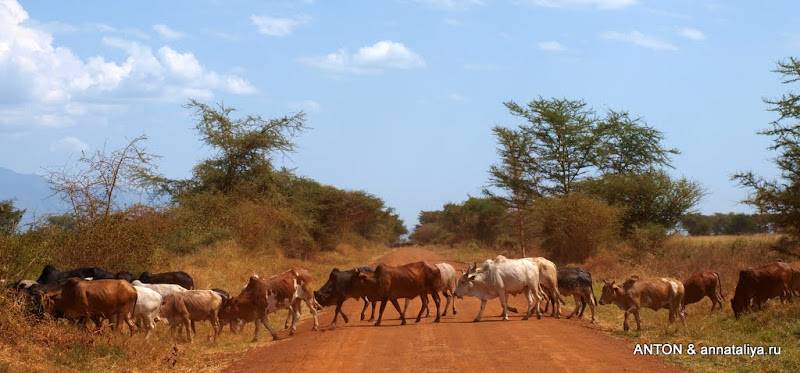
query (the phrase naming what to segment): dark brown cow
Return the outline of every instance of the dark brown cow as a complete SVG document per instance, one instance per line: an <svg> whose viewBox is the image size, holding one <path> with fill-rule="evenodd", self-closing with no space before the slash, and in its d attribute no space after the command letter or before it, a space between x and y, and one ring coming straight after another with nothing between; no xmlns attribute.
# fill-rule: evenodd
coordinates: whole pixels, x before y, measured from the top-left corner
<svg viewBox="0 0 800 373"><path fill-rule="evenodd" d="M377 266L373 274L360 272L355 278L356 284L354 290L372 292L374 296L369 299L377 301L381 301L381 305L378 319L375 325L380 326L387 302L391 302L396 309L400 309L397 299L412 298L420 296L423 303L415 322L420 322L423 312L428 304L427 295L431 295L436 306L436 318L434 322L440 322L440 298L437 290L441 288L441 275L439 270L435 265L425 262L416 262L400 266L390 266L382 263ZM402 325L406 324L405 315L401 312Z"/></svg>
<svg viewBox="0 0 800 373"><path fill-rule="evenodd" d="M753 308L759 309L765 304L767 300L776 297L780 297L782 303L791 299L791 289L793 273L792 267L781 261L767 264L761 267L741 270L739 274L739 279L731 303L736 319L740 314ZM753 303L751 307L751 300Z"/></svg>
<svg viewBox="0 0 800 373"><path fill-rule="evenodd" d="M722 307L722 302L724 299L722 292L721 281L718 273L710 271L701 271L691 276L683 281L685 291L683 303L684 306L690 304L698 302L708 295L712 302L712 312L718 304L721 311Z"/></svg>
<svg viewBox="0 0 800 373"><path fill-rule="evenodd" d="M314 323L313 331L318 329L317 307L315 307L313 277L307 270L296 268L265 279L255 276L251 277L248 284L238 296L225 303L219 315L226 319L233 319L237 318L247 322L255 322L254 342L258 340L260 331L260 324L264 325L270 333L275 341L279 338L269 325L268 314L281 309L288 309L292 315L291 336L295 333L300 311L301 302L305 302L313 315Z"/></svg>
<svg viewBox="0 0 800 373"><path fill-rule="evenodd" d="M63 287L60 295L47 303L46 310L52 314L63 314L65 318L74 319L83 318L84 325L88 326L88 319L94 320L98 328L102 326L99 319L116 317L115 330L119 330L123 321L129 326L132 336L134 332L134 326L132 319L133 310L137 300L137 292L131 284L124 280L109 279L88 281L77 278L71 278Z"/></svg>

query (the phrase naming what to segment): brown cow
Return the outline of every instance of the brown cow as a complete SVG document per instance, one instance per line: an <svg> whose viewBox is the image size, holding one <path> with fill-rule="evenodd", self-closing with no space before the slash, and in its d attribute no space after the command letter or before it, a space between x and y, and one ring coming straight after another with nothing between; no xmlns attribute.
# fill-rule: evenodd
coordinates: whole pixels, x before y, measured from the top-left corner
<svg viewBox="0 0 800 373"><path fill-rule="evenodd" d="M629 330L628 315L633 313L637 323L637 330L641 330L641 323L639 310L644 307L656 310L666 307L669 311L669 322L672 323L678 315L684 326L686 326L682 303L684 295L684 287L681 282L671 278L640 279L636 276L632 276L621 285L615 285L615 281L609 282L603 280L604 284L599 305L614 304L625 311L623 325L625 331Z"/></svg>
<svg viewBox="0 0 800 373"><path fill-rule="evenodd" d="M356 284L355 289L362 289L372 286L375 297L369 300L382 301L379 316L375 326L379 326L387 303L391 302L396 309L400 309L397 299L422 297L422 306L415 321L420 322L423 312L429 303L426 295L430 294L436 306L436 318L434 322L440 322L440 297L437 290L441 288L441 275L439 270L435 265L424 262L416 262L400 266L390 266L382 263L378 265L372 275L360 271L355 278ZM405 316L401 311L401 326L406 324ZM374 281L369 279L374 275Z"/></svg>
<svg viewBox="0 0 800 373"><path fill-rule="evenodd" d="M718 304L721 311L723 302L724 298L722 294L722 290L720 277L717 272L707 271L701 271L689 277L683 282L685 293L683 303L684 307L689 304L698 302L708 295L712 302L712 312Z"/></svg>
<svg viewBox="0 0 800 373"><path fill-rule="evenodd" d="M132 336L134 332L134 325L132 321L132 315L137 299L137 292L131 284L124 280L109 279L86 281L79 278L71 278L64 284L60 294L47 302L46 309L50 314L63 314L65 318L74 319L83 318L83 322L88 328L88 320L92 318L99 329L102 325L101 318L116 319L114 330L119 330L123 321L129 326Z"/></svg>
<svg viewBox="0 0 800 373"><path fill-rule="evenodd" d="M260 331L260 324L264 325L275 340L279 339L276 332L271 329L267 315L280 309L289 309L292 316L290 335L294 335L299 317L301 302L305 302L313 315L314 325L313 330L318 330L318 323L316 301L314 301L314 287L312 274L303 269L295 268L263 280L255 275L251 277L248 284L238 296L225 303L221 314L227 318L237 318L248 322L253 321L255 325L254 342L258 340Z"/></svg>
<svg viewBox="0 0 800 373"><path fill-rule="evenodd" d="M221 326L218 318L218 314L222 304L223 297L218 293L211 290L189 290L182 292L176 292L171 294L164 298L159 314L159 318L169 325L171 334L175 337L176 329L181 327L185 328L187 336L188 342L192 343L192 334L190 330L190 323L207 320L212 324L213 332L213 341L216 341L217 336L221 330Z"/></svg>
<svg viewBox="0 0 800 373"><path fill-rule="evenodd" d="M780 297L782 303L791 299L791 291L793 272L792 267L781 261L767 264L761 267L741 270L739 274L739 279L731 303L736 319L742 312L750 310L753 306L757 309L762 307L769 298ZM751 301L755 303L751 306Z"/></svg>

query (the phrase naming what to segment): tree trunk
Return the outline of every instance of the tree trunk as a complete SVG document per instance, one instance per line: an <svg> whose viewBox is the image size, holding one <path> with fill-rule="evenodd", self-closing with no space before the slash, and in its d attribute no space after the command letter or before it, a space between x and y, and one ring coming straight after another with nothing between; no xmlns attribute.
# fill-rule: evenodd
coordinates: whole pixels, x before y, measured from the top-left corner
<svg viewBox="0 0 800 373"><path fill-rule="evenodd" d="M518 230L519 240L522 256L523 258L527 257L526 248L524 222L524 218L521 209L518 209L517 212Z"/></svg>

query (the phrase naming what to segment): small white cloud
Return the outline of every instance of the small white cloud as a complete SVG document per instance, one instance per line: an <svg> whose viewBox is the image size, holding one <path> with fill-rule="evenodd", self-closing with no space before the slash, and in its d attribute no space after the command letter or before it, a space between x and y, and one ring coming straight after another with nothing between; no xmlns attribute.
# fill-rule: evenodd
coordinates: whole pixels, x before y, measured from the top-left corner
<svg viewBox="0 0 800 373"><path fill-rule="evenodd" d="M406 47L402 43L385 40L369 46L361 47L357 53L353 54L344 49L322 56L301 58L300 62L310 66L334 72L358 74L370 74L379 73L386 69L408 69L425 67L425 62L420 56Z"/></svg>
<svg viewBox="0 0 800 373"><path fill-rule="evenodd" d="M682 36L695 41L701 41L706 39L706 37L704 33L696 29L685 27L678 29L679 34Z"/></svg>
<svg viewBox="0 0 800 373"><path fill-rule="evenodd" d="M266 35L279 37L286 36L292 33L296 27L309 22L310 18L306 16L300 16L292 18L281 18L266 16L251 15L250 20L258 29L259 33Z"/></svg>
<svg viewBox="0 0 800 373"><path fill-rule="evenodd" d="M414 2L435 8L445 10L465 10L477 5L483 5L483 0L413 0Z"/></svg>
<svg viewBox="0 0 800 373"><path fill-rule="evenodd" d="M538 43L538 45L539 49L544 51L557 52L564 51L568 49L563 45L557 41L545 41Z"/></svg>
<svg viewBox="0 0 800 373"><path fill-rule="evenodd" d="M179 39L185 37L185 34L181 32L175 30L166 25L162 24L157 24L152 27L161 37L168 40L172 40Z"/></svg>
<svg viewBox="0 0 800 373"><path fill-rule="evenodd" d="M304 100L302 101L293 103L289 106L293 110L301 110L305 112L317 112L321 111L321 105L317 102L313 100Z"/></svg>
<svg viewBox="0 0 800 373"><path fill-rule="evenodd" d="M576 7L593 7L606 10L615 9L622 9L637 4L639 0L531 0L527 1L539 6L555 8Z"/></svg>
<svg viewBox="0 0 800 373"><path fill-rule="evenodd" d="M625 33L613 31L604 33L600 37L610 40L632 43L632 44L647 48L654 50L659 50L676 51L680 49L678 47L658 39L652 36L644 34L636 30L631 31L633 32Z"/></svg>
<svg viewBox="0 0 800 373"><path fill-rule="evenodd" d="M49 148L50 152L69 151L73 151L75 152L88 150L88 145L76 137L70 136L61 139L51 144Z"/></svg>
<svg viewBox="0 0 800 373"><path fill-rule="evenodd" d="M464 101L466 98L463 96L459 94L455 93L452 93L448 96L450 100L457 101Z"/></svg>

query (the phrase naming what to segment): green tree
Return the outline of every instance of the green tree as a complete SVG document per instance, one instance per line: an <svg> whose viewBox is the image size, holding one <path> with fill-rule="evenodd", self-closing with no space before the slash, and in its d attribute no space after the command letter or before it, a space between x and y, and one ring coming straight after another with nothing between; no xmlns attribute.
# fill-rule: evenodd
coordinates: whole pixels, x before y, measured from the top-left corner
<svg viewBox="0 0 800 373"><path fill-rule="evenodd" d="M594 114L584 101L553 98L549 100L541 98L533 100L523 107L512 101L504 103L512 115L525 119L527 123L521 124L520 129L529 140L530 153L527 158L530 162L528 166L534 169L533 174L541 176L541 187L543 194L554 195L564 195L573 192L575 183L590 173L595 160L598 140L595 126L597 121Z"/></svg>
<svg viewBox="0 0 800 373"><path fill-rule="evenodd" d="M800 94L789 92L776 99L764 99L765 103L769 105L769 110L778 113L778 118L771 122L771 128L759 131L759 134L772 137L772 144L768 149L777 152L775 163L781 174L777 180L766 179L750 171L733 174L732 179L738 181L740 185L750 190L750 194L744 202L755 207L780 231L790 234L796 241L800 236L800 122ZM800 59L793 57L777 62L776 72L782 76L782 83L788 84L800 81Z"/></svg>
<svg viewBox="0 0 800 373"><path fill-rule="evenodd" d="M628 112L609 110L604 118L599 122L596 132L599 137L596 153L595 164L599 171L605 174L611 173L618 174L641 173L664 167L671 167L671 155L679 154L678 149L668 149L663 146L664 134L654 128L647 125L642 118L632 117Z"/></svg>
<svg viewBox="0 0 800 373"><path fill-rule="evenodd" d="M500 163L489 167L489 186L483 190L484 194L494 199L510 210L516 231L517 240L523 257L527 256L526 244L527 246L526 227L528 223L528 215L525 211L535 199L542 196L540 184L541 178L538 161L532 157L534 139L527 131L520 129L511 129L495 126L493 130L498 145L497 152L500 157ZM494 189L499 189L503 193L498 193Z"/></svg>
<svg viewBox="0 0 800 373"><path fill-rule="evenodd" d="M230 117L236 109L220 104L214 107L191 99L185 107L193 111L197 120L196 129L203 142L217 152L215 155L194 167L194 180L171 183L170 188L173 192L179 192L188 188L197 191L210 191L228 194L242 188L244 194L261 191L270 186L269 177L273 171L272 158L276 153L284 154L295 151L295 144L291 139L308 129L305 123L306 116L302 111L294 114L278 118L265 119L258 115L249 115L239 118Z"/></svg>
<svg viewBox="0 0 800 373"><path fill-rule="evenodd" d="M0 235L13 235L15 232L26 210L22 210L15 208L12 200L4 200L0 202Z"/></svg>

